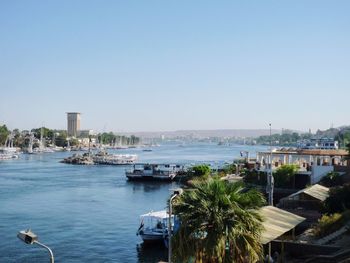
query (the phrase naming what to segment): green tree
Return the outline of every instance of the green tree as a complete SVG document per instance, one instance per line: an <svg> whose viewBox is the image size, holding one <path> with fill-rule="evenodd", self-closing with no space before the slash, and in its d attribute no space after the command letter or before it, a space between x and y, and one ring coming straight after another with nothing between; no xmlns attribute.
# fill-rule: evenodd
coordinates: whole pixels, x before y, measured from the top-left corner
<svg viewBox="0 0 350 263"><path fill-rule="evenodd" d="M6 125L2 125L1 127L0 125L0 145L4 145L8 136L10 133L10 132L7 127Z"/></svg>
<svg viewBox="0 0 350 263"><path fill-rule="evenodd" d="M176 261L183 262L187 262L194 258L196 262L210 263L213 262L255 262L261 259L263 252L260 240L262 228L262 219L259 215L257 209L266 203L262 194L255 190L246 190L242 184L237 183L233 184L217 179L210 179L210 180L194 183L194 189L185 191L176 201L174 205L174 210L180 219L181 225L179 229L174 236L174 256Z"/></svg>
<svg viewBox="0 0 350 263"><path fill-rule="evenodd" d="M280 187L284 188L291 187L295 188L295 175L298 170L298 166L294 165L283 165L277 169L274 173L274 183L276 187Z"/></svg>
<svg viewBox="0 0 350 263"><path fill-rule="evenodd" d="M195 165L188 169L187 174L187 179L189 180L196 179L200 179L205 180L209 178L211 171L210 167L208 165L204 164L200 165Z"/></svg>

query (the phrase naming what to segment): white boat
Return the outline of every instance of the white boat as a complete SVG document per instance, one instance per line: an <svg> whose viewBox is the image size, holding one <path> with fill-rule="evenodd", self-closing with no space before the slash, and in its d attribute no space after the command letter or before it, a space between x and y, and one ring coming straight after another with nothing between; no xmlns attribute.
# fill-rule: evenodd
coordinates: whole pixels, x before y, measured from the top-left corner
<svg viewBox="0 0 350 263"><path fill-rule="evenodd" d="M19 154L17 150L18 149L13 146L13 138L14 138L13 134L10 134L7 138L5 142L5 146L4 147L0 147L0 160L2 160L15 159L19 157Z"/></svg>
<svg viewBox="0 0 350 263"><path fill-rule="evenodd" d="M137 231L137 235L138 235L142 238L143 242L162 242L167 238L168 232L168 225L169 215L166 210L160 210L162 211L151 212L140 216L140 221L141 221L139 229ZM174 217L172 214L172 224L173 226Z"/></svg>
<svg viewBox="0 0 350 263"><path fill-rule="evenodd" d="M105 151L101 151L96 154L92 156L93 161L98 164L118 165L125 165L134 164L136 161L138 157L137 155L133 154L109 154L109 153Z"/></svg>
<svg viewBox="0 0 350 263"><path fill-rule="evenodd" d="M1 147L0 150L0 160L2 160L17 159L19 156L17 152L16 153L16 148L8 147Z"/></svg>

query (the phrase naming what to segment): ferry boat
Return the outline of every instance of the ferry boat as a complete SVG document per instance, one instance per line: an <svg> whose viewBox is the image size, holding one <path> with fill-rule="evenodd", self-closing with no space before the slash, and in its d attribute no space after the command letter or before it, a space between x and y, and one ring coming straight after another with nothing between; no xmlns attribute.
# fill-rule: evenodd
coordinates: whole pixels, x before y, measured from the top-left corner
<svg viewBox="0 0 350 263"><path fill-rule="evenodd" d="M180 171L184 171L183 167L179 165L161 164L137 164L139 165L134 165L133 169L129 170L126 170L126 176L129 180L133 180L148 181L146 180L155 181L173 181L177 175Z"/></svg>
<svg viewBox="0 0 350 263"><path fill-rule="evenodd" d="M100 151L92 156L93 162L97 164L119 165L127 165L134 164L136 161L138 157L137 155L133 154L109 154L108 152L104 151Z"/></svg>
<svg viewBox="0 0 350 263"><path fill-rule="evenodd" d="M140 216L140 220L141 222L136 234L140 236L144 243L156 242L163 242L167 238L168 232L169 215L166 210L160 210L162 211L151 212ZM174 223L174 217L172 214L171 222L172 220L172 226Z"/></svg>

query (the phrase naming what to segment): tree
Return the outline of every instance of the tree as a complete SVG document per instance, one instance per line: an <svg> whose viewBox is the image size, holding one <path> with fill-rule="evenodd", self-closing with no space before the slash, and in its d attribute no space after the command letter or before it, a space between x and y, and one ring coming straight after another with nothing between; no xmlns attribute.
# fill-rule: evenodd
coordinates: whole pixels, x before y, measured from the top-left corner
<svg viewBox="0 0 350 263"><path fill-rule="evenodd" d="M1 127L0 125L0 145L4 145L8 136L10 133L10 132L7 127L6 125L2 125Z"/></svg>
<svg viewBox="0 0 350 263"><path fill-rule="evenodd" d="M188 190L178 197L174 205L174 210L181 223L179 230L174 234L174 256L176 261L183 262L187 262L194 257L196 262L201 262L205 263L216 262L255 262L261 259L263 252L260 240L262 228L262 219L256 210L266 203L263 195L256 190L246 190L241 183L232 184L219 179L210 179L210 180L194 183L194 189Z"/></svg>
<svg viewBox="0 0 350 263"><path fill-rule="evenodd" d="M187 174L187 178L188 180L195 179L202 179L204 180L209 178L211 171L210 167L208 165L204 164L200 165L196 165L188 169Z"/></svg>
<svg viewBox="0 0 350 263"><path fill-rule="evenodd" d="M326 212L329 213L343 212L347 209L350 209L350 185L348 184L343 186L332 188L330 189L329 196L325 201L325 204Z"/></svg>
<svg viewBox="0 0 350 263"><path fill-rule="evenodd" d="M298 167L295 165L283 165L277 169L274 173L274 178L275 186L278 187L286 188L287 187L295 187L295 175L298 170Z"/></svg>

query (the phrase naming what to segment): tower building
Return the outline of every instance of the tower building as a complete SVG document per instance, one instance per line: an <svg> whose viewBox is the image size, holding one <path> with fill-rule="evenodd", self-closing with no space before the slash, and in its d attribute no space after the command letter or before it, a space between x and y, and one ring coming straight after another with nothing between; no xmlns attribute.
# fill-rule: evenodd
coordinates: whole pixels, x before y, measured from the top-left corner
<svg viewBox="0 0 350 263"><path fill-rule="evenodd" d="M80 129L80 117L81 113L75 112L67 112L67 133L68 137L77 137L78 134Z"/></svg>

